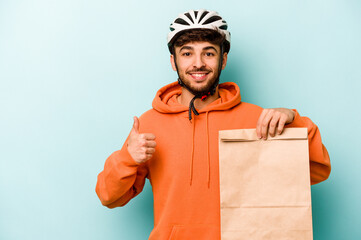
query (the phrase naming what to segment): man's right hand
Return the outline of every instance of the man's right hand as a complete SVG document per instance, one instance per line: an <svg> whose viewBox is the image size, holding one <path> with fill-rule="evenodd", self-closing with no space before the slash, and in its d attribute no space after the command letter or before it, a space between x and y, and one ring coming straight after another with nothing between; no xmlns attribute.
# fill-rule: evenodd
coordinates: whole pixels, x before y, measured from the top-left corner
<svg viewBox="0 0 361 240"><path fill-rule="evenodd" d="M139 164L144 162L150 159L153 155L155 151L156 144L155 139L155 135L151 133L139 133L139 119L136 117L134 117L134 122L132 130L131 130L127 145L128 152L129 152L132 158Z"/></svg>

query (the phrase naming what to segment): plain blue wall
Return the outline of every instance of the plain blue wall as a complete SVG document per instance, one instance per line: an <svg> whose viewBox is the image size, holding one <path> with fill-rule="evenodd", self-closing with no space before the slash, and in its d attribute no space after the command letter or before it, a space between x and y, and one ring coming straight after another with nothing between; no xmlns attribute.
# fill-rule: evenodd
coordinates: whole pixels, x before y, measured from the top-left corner
<svg viewBox="0 0 361 240"><path fill-rule="evenodd" d="M354 0L324 1L319 0L229 1L192 0L177 1L61 0L0 0L0 240L46 239L147 239L153 225L152 194L149 182L141 194L124 207L110 210L101 205L94 191L97 177L108 155L121 147L132 125L132 116L141 114L149 108L156 91L163 85L176 80L176 75L171 69L166 41L169 24L179 13L190 9L205 8L218 11L228 22L232 37L232 45L228 65L222 75L222 81L234 81L240 85L243 100L265 107L281 107L296 108L303 115L309 116L320 128L324 143L329 150L333 169L328 181L312 187L315 240L361 239L360 207L361 191L359 185L361 181L360 139L361 26L361 1Z"/></svg>

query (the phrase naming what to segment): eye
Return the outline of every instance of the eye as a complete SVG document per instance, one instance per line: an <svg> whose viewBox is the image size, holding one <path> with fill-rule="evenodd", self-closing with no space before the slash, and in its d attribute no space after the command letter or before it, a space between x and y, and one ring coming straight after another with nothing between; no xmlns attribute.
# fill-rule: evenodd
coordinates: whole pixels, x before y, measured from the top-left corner
<svg viewBox="0 0 361 240"><path fill-rule="evenodd" d="M186 52L182 53L182 56L190 56L192 54L189 52Z"/></svg>
<svg viewBox="0 0 361 240"><path fill-rule="evenodd" d="M215 54L211 52L208 52L204 54L208 57L215 56Z"/></svg>

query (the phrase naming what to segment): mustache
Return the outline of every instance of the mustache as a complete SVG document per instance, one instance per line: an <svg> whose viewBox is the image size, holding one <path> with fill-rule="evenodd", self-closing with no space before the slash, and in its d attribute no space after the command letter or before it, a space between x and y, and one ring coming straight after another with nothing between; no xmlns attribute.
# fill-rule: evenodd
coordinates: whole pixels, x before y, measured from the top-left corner
<svg viewBox="0 0 361 240"><path fill-rule="evenodd" d="M189 72L205 72L203 71L211 72L211 70L205 67L200 67L202 68L194 68L188 71Z"/></svg>

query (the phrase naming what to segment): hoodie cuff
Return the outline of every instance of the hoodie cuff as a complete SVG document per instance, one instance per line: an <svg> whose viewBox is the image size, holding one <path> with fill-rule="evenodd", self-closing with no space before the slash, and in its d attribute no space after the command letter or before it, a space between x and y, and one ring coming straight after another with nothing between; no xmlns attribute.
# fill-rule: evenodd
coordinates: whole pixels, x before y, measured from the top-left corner
<svg viewBox="0 0 361 240"><path fill-rule="evenodd" d="M290 127L304 127L305 125L305 124L302 118L299 114L297 110L295 109L290 109L295 112L294 120L290 123L285 126Z"/></svg>
<svg viewBox="0 0 361 240"><path fill-rule="evenodd" d="M124 157L124 162L127 166L136 167L140 166L142 164L137 162L132 158L132 157L128 151L128 150L125 146L125 151L123 151L125 156Z"/></svg>
<svg viewBox="0 0 361 240"><path fill-rule="evenodd" d="M117 156L117 157L115 158L120 159L122 165L130 167L137 167L142 164L141 163L137 163L132 157L128 151L127 146L127 144L128 138L120 150L114 152L113 154Z"/></svg>

